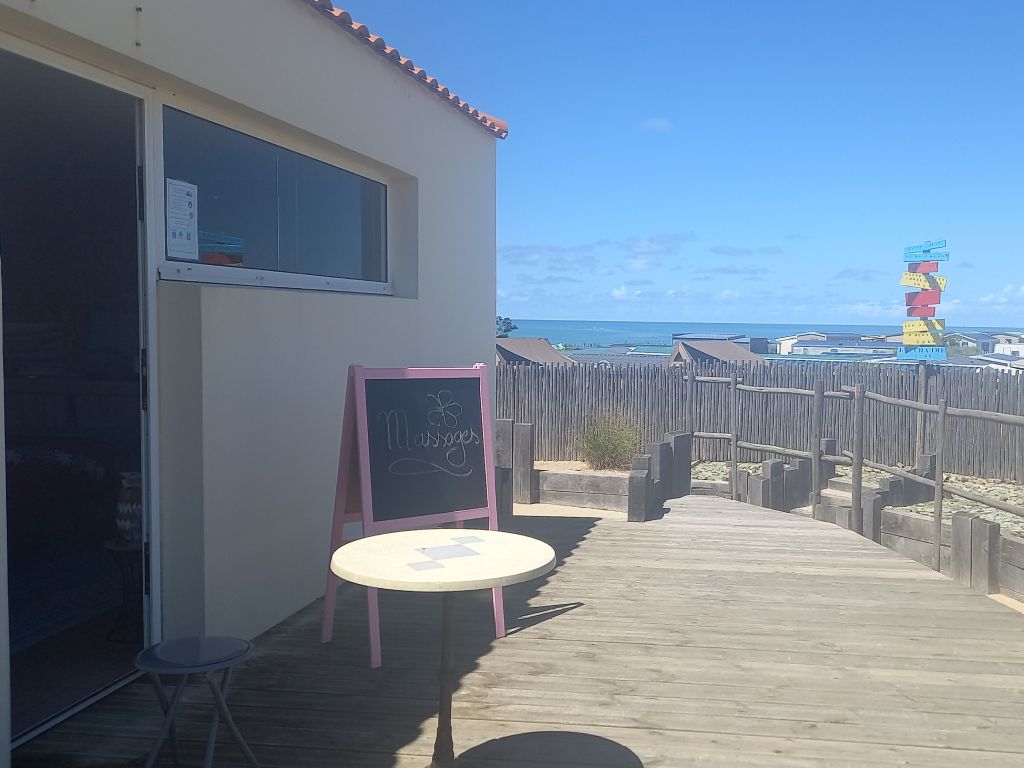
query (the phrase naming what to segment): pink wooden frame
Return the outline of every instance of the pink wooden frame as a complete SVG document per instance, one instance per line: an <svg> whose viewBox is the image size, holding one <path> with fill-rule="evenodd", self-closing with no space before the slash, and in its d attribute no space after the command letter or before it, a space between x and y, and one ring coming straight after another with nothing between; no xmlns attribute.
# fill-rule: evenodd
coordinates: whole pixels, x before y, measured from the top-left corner
<svg viewBox="0 0 1024 768"><path fill-rule="evenodd" d="M490 404L487 388L487 368L479 362L471 368L367 368L351 365L348 377L342 423L341 443L321 631L321 642L329 642L332 638L338 580L329 567L330 557L345 542L343 526L347 523L362 522L362 537L393 531L416 529L448 523L461 527L466 520L487 518L489 530L498 530ZM440 378L476 378L479 382L487 507L396 520L378 521L373 520L373 504L370 481L369 448L365 384L367 380L394 379L435 379ZM367 588L371 667L380 667L381 661L378 596L375 588ZM360 487L361 514L346 511L354 447ZM500 587L492 590L496 638L506 635L502 591Z"/></svg>

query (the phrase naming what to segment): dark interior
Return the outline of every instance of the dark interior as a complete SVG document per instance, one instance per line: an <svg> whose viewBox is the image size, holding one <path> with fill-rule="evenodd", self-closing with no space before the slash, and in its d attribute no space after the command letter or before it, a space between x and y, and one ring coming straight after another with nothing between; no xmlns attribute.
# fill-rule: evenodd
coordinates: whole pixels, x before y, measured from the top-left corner
<svg viewBox="0 0 1024 768"><path fill-rule="evenodd" d="M13 734L26 732L130 672L132 656L143 645L141 495L138 488L141 457L139 362L139 259L136 187L136 99L0 50L0 259L3 288L3 337Z"/></svg>

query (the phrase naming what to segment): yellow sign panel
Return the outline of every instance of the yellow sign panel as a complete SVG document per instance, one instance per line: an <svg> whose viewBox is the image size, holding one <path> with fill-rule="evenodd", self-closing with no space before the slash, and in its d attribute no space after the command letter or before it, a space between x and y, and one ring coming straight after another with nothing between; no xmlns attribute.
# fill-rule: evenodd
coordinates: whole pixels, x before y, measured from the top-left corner
<svg viewBox="0 0 1024 768"><path fill-rule="evenodd" d="M921 346L942 346L944 343L942 333L934 333L924 332L922 333L904 333L903 340L904 345Z"/></svg>
<svg viewBox="0 0 1024 768"><path fill-rule="evenodd" d="M928 274L904 272L900 284L903 286L908 286L916 288L945 291L947 283L947 278L943 276Z"/></svg>
<svg viewBox="0 0 1024 768"><path fill-rule="evenodd" d="M933 331L940 331L944 330L945 324L945 319L917 319L904 321L903 326L903 334L928 332Z"/></svg>

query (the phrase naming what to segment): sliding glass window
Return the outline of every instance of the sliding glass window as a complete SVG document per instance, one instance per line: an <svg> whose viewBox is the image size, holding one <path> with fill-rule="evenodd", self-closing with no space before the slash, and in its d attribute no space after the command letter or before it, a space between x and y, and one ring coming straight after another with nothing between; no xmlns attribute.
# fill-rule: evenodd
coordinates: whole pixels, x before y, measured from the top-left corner
<svg viewBox="0 0 1024 768"><path fill-rule="evenodd" d="M188 261L232 267L377 282L387 281L386 236L386 185L189 114L164 107L164 159L167 201L167 259L174 261Z"/></svg>

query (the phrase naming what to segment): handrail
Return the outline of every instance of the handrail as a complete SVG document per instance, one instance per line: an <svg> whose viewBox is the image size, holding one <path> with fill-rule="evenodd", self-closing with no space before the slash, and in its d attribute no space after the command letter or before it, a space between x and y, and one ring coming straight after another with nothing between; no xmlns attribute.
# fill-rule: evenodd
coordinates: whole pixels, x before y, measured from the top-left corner
<svg viewBox="0 0 1024 768"><path fill-rule="evenodd" d="M1012 426L1024 427L1024 416L975 409L963 408L948 406L945 411L948 416L954 416L977 419ZM939 406L912 400L891 397L869 392L865 392L866 399L898 406L902 406L929 413L939 414ZM851 394L855 388L844 385L841 390Z"/></svg>
<svg viewBox="0 0 1024 768"><path fill-rule="evenodd" d="M811 453L808 451L804 451L777 446L760 444L743 441L737 441L737 446L743 449L795 457L796 458L811 459Z"/></svg>
<svg viewBox="0 0 1024 768"><path fill-rule="evenodd" d="M692 432L693 436L697 438L723 440L731 440L731 434L727 433L705 432Z"/></svg>
<svg viewBox="0 0 1024 768"><path fill-rule="evenodd" d="M770 394L784 394L813 397L815 391L798 388L782 387L768 387L739 384L736 389L743 391ZM842 399L847 400L852 398L851 394L844 391L824 391L825 398Z"/></svg>
<svg viewBox="0 0 1024 768"><path fill-rule="evenodd" d="M862 461L864 465L875 470L884 472L921 484L934 488L937 483L932 479L921 476L904 469L887 465L864 458ZM853 460L853 454L848 451L843 451L843 455Z"/></svg>
<svg viewBox="0 0 1024 768"><path fill-rule="evenodd" d="M864 396L867 400L875 401L897 406L907 407L913 409L930 413L939 413L939 406L933 405L912 400L891 397L865 391ZM853 394L854 388L844 384L841 388L843 391Z"/></svg>
<svg viewBox="0 0 1024 768"><path fill-rule="evenodd" d="M943 482L943 491L959 497L1001 510L1024 518L1024 506L1016 505L994 497L975 493L959 486ZM915 474L909 471L869 460L865 458L862 464L873 469L884 472L933 488L938 484L935 480ZM852 458L852 454L848 451L843 451L844 456Z"/></svg>
<svg viewBox="0 0 1024 768"><path fill-rule="evenodd" d="M700 383L710 383L731 384L731 377L702 376L694 376L693 380Z"/></svg>
<svg viewBox="0 0 1024 768"><path fill-rule="evenodd" d="M947 415L978 419L1006 425L1024 427L1024 416L972 409L953 407L947 407Z"/></svg>
<svg viewBox="0 0 1024 768"><path fill-rule="evenodd" d="M844 466L852 466L853 460L842 455L836 455L822 454L820 458L826 462Z"/></svg>

